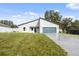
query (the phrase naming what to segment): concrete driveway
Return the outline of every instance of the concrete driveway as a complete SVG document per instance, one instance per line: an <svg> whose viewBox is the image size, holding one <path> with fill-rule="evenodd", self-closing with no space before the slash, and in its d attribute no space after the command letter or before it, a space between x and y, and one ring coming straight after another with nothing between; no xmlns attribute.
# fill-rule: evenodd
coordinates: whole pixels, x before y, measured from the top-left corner
<svg viewBox="0 0 79 59"><path fill-rule="evenodd" d="M79 39L72 38L65 36L57 34L53 34L47 33L46 35L59 45L65 50L68 52L68 56L79 56Z"/></svg>

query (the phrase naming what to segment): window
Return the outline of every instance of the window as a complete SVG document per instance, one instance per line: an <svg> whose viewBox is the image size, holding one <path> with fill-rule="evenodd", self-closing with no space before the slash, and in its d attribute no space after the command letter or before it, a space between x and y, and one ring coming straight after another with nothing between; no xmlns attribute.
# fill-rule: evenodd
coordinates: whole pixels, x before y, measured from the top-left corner
<svg viewBox="0 0 79 59"><path fill-rule="evenodd" d="M25 29L27 28L23 27L23 31L25 31Z"/></svg>
<svg viewBox="0 0 79 59"><path fill-rule="evenodd" d="M33 32L33 27L31 27L30 28Z"/></svg>

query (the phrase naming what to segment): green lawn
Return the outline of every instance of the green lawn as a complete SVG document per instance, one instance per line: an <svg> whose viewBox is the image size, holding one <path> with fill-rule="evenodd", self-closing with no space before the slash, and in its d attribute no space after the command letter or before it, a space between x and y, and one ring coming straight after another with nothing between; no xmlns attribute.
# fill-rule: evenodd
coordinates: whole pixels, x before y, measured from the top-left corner
<svg viewBox="0 0 79 59"><path fill-rule="evenodd" d="M50 55L54 56L52 55L56 56L60 56L67 55L67 51L66 53L64 50L51 40L49 38L42 34L38 34L26 33L0 33L0 56L52 56Z"/></svg>
<svg viewBox="0 0 79 59"><path fill-rule="evenodd" d="M79 39L79 35L73 34L68 34L62 33L59 35L63 35L68 37L75 38Z"/></svg>

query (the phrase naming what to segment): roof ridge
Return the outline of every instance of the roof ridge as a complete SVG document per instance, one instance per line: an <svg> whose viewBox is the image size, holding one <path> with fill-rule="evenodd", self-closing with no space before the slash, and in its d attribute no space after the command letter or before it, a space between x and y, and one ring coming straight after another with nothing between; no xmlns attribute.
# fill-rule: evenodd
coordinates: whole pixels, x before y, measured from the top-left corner
<svg viewBox="0 0 79 59"><path fill-rule="evenodd" d="M28 21L24 23L18 25L18 26L22 25L35 21L36 21L40 19L36 19L34 20Z"/></svg>

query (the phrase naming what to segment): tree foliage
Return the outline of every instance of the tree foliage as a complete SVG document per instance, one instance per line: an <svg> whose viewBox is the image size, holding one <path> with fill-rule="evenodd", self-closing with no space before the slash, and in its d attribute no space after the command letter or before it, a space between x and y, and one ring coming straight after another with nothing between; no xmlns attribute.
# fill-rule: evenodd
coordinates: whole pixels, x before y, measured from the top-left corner
<svg viewBox="0 0 79 59"><path fill-rule="evenodd" d="M64 31L68 31L68 29L70 29L72 25L72 18L63 18L60 24L60 26L63 31L64 33Z"/></svg>
<svg viewBox="0 0 79 59"><path fill-rule="evenodd" d="M59 12L52 10L48 10L50 11L46 11L44 16L47 21L50 21L54 23L59 24L60 21L62 17Z"/></svg>
<svg viewBox="0 0 79 59"><path fill-rule="evenodd" d="M79 29L79 20L71 21L74 19L69 17L63 18L62 19L63 16L59 14L61 13L54 10L48 10L50 11L47 10L44 15L45 19L45 20L58 24L59 26L63 31L64 33L65 31L68 32L68 30L73 29Z"/></svg>
<svg viewBox="0 0 79 59"><path fill-rule="evenodd" d="M72 29L79 29L79 20L75 20L72 24Z"/></svg>
<svg viewBox="0 0 79 59"><path fill-rule="evenodd" d="M17 27L12 21L8 20L0 20L0 23L10 26L12 28L16 28Z"/></svg>

